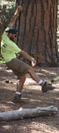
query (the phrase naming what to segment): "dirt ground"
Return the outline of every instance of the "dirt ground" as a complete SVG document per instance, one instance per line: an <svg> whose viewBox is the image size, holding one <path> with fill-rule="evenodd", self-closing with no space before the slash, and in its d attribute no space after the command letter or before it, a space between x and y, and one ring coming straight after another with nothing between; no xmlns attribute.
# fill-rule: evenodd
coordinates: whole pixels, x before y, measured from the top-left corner
<svg viewBox="0 0 59 133"><path fill-rule="evenodd" d="M31 79L29 75L26 75L27 78L25 83L24 86L22 93L22 98L24 101L24 103L16 104L12 102L13 98L15 94L16 89L17 77L13 74L11 70L6 70L6 66L4 65L0 65L0 112L1 112L19 109L20 107L27 108L34 108L38 106L45 107L51 105L52 105L58 108L59 109L59 81L57 81L52 85L56 88L55 89L46 93L42 93L41 88L40 86L35 83L37 82L35 82ZM31 133L59 133L59 110L58 112L56 115L50 116L44 116L30 119L26 119L11 121L0 121L0 133ZM49 82L50 82L51 79L56 76L59 76L59 68L45 68L41 67L39 68L37 67L34 69L36 73L40 76L40 78ZM9 83L6 83L5 80L8 79L9 81Z"/></svg>

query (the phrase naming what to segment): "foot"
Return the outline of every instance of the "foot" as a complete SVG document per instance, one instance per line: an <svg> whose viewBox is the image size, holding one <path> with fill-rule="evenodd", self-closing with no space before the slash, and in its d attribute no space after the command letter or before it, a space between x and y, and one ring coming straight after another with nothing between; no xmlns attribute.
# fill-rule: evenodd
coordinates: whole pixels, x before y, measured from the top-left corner
<svg viewBox="0 0 59 133"><path fill-rule="evenodd" d="M49 90L53 90L55 88L52 86L47 84L49 83L45 82L44 82L42 86L42 92L47 92Z"/></svg>
<svg viewBox="0 0 59 133"><path fill-rule="evenodd" d="M16 103L20 103L21 99L21 95L17 95L17 93L14 97L13 102Z"/></svg>

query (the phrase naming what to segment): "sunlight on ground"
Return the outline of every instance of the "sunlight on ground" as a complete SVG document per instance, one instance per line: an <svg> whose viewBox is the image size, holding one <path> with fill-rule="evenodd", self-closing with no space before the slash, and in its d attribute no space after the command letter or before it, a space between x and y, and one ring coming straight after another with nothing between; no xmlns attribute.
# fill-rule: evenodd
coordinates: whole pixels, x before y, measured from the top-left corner
<svg viewBox="0 0 59 133"><path fill-rule="evenodd" d="M56 74L56 72L51 71L44 69L42 69L42 73L43 72L51 74Z"/></svg>

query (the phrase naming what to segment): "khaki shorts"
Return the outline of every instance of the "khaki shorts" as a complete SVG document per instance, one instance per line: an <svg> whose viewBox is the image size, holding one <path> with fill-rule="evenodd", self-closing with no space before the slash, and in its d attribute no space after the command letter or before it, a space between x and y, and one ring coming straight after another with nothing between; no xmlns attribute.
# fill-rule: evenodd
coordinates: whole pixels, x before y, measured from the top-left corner
<svg viewBox="0 0 59 133"><path fill-rule="evenodd" d="M30 68L30 66L22 61L18 59L15 58L13 59L9 62L6 63L7 67L9 67L14 73L16 75L19 77L22 75L26 74Z"/></svg>

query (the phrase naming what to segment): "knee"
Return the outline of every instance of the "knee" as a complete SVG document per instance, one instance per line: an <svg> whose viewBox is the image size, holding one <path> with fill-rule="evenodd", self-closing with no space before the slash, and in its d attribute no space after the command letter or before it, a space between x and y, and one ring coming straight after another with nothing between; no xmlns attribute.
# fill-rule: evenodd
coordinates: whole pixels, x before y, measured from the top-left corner
<svg viewBox="0 0 59 133"><path fill-rule="evenodd" d="M24 82L25 82L26 78L25 75L21 75L23 76L20 76L20 80Z"/></svg>
<svg viewBox="0 0 59 133"><path fill-rule="evenodd" d="M32 73L33 72L33 68L31 66L28 71L28 73Z"/></svg>

